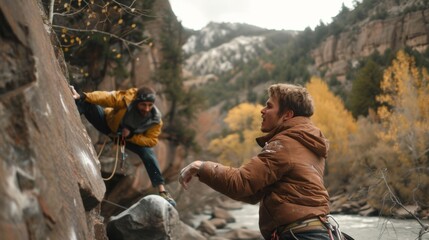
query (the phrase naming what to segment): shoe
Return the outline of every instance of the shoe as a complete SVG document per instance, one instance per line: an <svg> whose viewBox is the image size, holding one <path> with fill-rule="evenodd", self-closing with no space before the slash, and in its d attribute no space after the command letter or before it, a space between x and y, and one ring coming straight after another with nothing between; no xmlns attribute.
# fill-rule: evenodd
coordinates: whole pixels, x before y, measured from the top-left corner
<svg viewBox="0 0 429 240"><path fill-rule="evenodd" d="M175 201L168 192L164 191L160 192L159 191L159 195L169 202L174 208L176 206L176 202Z"/></svg>

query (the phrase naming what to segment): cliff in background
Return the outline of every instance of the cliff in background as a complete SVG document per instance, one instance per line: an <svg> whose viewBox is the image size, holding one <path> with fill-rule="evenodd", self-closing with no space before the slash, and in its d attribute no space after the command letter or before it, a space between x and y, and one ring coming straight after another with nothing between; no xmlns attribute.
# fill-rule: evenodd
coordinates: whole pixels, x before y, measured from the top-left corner
<svg viewBox="0 0 429 240"><path fill-rule="evenodd" d="M424 0L384 0L380 1L370 0L361 1L354 9L342 9L338 15L333 17L333 22L327 25L322 25L313 30L307 29L301 32L283 31L271 31L267 29L252 30L249 26L233 23L211 23L199 31L193 31L183 47L185 54L184 75L188 78L187 85L201 85L221 79L226 79L234 84L234 79L244 75L248 84L240 83L245 86L254 87L264 82L271 82L288 81L303 84L308 80L310 75L320 75L327 81L334 77L350 86L351 79L346 79L346 74L356 67L360 61L376 52L382 55L387 49L393 52L406 47L424 53L429 43L429 9ZM246 43L241 39L249 39Z"/></svg>
<svg viewBox="0 0 429 240"><path fill-rule="evenodd" d="M97 207L104 197L105 186L100 175L100 166L88 135L81 121L70 93L63 69L60 65L47 30L44 26L40 10L35 1L18 0L14 1L0 0L0 123L0 184L0 206L2 210L0 216L0 231L3 239L97 239L96 236L104 236L104 230Z"/></svg>
<svg viewBox="0 0 429 240"><path fill-rule="evenodd" d="M315 65L318 69L326 71L326 76L336 76L343 80L349 68L353 66L355 62L376 52L382 54L389 49L396 51L402 48L409 47L420 52L425 52L429 44L429 9L419 10L403 13L407 5L403 6L390 3L390 4L380 6L388 9L389 17L382 20L372 20L368 19L353 26L349 26L348 30L340 33L338 36L332 35L325 40L312 51L311 55L315 62ZM419 1L408 1L407 4L412 4ZM390 1L383 1L382 4Z"/></svg>

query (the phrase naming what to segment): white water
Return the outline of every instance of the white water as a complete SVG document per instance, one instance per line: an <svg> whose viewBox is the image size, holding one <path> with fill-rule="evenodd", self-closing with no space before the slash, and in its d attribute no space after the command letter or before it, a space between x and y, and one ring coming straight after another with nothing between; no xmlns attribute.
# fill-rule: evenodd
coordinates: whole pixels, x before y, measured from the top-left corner
<svg viewBox="0 0 429 240"><path fill-rule="evenodd" d="M336 220L339 224L342 231L350 235L357 240L415 240L418 238L418 234L421 228L419 224L416 220L407 220L389 219L381 217L366 217L350 215L333 215ZM252 205L244 204L242 209L229 211L236 219L235 223L228 224L228 228L245 228L258 230L258 205ZM429 240L429 233L423 235L423 240ZM429 224L429 221L425 220L423 224Z"/></svg>

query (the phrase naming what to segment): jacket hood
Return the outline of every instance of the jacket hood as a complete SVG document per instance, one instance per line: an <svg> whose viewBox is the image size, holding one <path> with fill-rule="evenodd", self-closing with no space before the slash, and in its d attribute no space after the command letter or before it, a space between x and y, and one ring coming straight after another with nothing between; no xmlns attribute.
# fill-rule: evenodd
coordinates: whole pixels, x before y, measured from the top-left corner
<svg viewBox="0 0 429 240"><path fill-rule="evenodd" d="M278 126L266 135L256 139L257 143L262 147L264 147L265 143L269 141L278 134L287 136L294 139L313 152L317 155L321 157L326 158L328 153L329 145L328 141L323 134L312 122L309 117L295 117L290 119L283 124Z"/></svg>

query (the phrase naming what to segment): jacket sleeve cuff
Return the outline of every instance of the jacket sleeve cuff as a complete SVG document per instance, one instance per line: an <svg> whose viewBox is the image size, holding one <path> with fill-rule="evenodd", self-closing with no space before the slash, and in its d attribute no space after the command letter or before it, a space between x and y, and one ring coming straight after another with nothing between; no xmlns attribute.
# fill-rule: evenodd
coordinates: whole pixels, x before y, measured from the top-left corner
<svg viewBox="0 0 429 240"><path fill-rule="evenodd" d="M219 163L212 162L208 161L205 161L200 167L198 171L197 176L198 176L200 181L205 183L208 184L213 181L215 181L218 175L219 171L218 166L219 168Z"/></svg>
<svg viewBox="0 0 429 240"><path fill-rule="evenodd" d="M86 100L87 96L86 97L86 93L81 93L80 96L80 98L82 102Z"/></svg>
<svg viewBox="0 0 429 240"><path fill-rule="evenodd" d="M200 177L200 172L203 167L205 162L203 160L200 166L196 175L198 177Z"/></svg>

